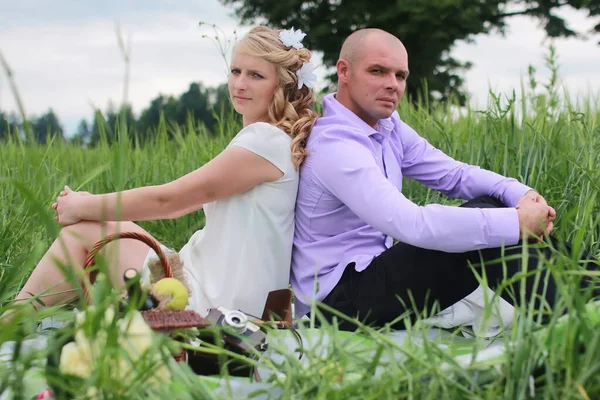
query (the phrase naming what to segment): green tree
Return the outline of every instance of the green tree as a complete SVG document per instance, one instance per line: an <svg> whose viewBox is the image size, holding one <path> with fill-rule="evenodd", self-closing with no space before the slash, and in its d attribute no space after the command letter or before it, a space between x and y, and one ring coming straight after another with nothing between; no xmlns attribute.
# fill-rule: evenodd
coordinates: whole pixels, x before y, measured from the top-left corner
<svg viewBox="0 0 600 400"><path fill-rule="evenodd" d="M46 144L49 139L54 136L57 136L62 139L63 137L63 129L56 115L51 108L47 113L42 115L38 118L34 118L31 123L32 129L34 136L38 143L42 144Z"/></svg>
<svg viewBox="0 0 600 400"><path fill-rule="evenodd" d="M109 144L115 140L120 123L124 120L129 130L130 137L134 138L143 145L155 135L162 115L167 124L185 125L189 115L195 122L199 122L212 132L216 129L217 117L230 112L231 106L227 84L223 84L216 87L206 87L200 83L191 83L187 91L183 93L178 97L160 94L150 102L149 106L141 112L137 121L129 105L122 106L120 110L116 110L114 105L110 103L105 113L97 109L91 128L84 119L80 122L77 132L73 139L74 142L96 146L104 136ZM172 134L171 130L167 130L168 135Z"/></svg>
<svg viewBox="0 0 600 400"><path fill-rule="evenodd" d="M226 83L220 85L215 88L210 88L210 93L211 105L214 113L215 112L218 116L232 109L231 100L229 94L228 86Z"/></svg>
<svg viewBox="0 0 600 400"><path fill-rule="evenodd" d="M151 101L149 107L143 110L137 122L137 128L138 136L144 141L153 135L156 128L159 124L161 113L164 117L166 122L182 125L186 123L188 116L190 116L194 122L199 122L206 126L209 131L214 131L215 125L217 121L213 113L219 114L221 109L227 109L230 105L229 96L226 84L215 87L205 87L200 83L191 83L187 91L182 94L178 97L160 95Z"/></svg>
<svg viewBox="0 0 600 400"><path fill-rule="evenodd" d="M470 63L462 63L450 56L452 45L458 40L472 40L476 34L487 34L495 30L504 33L508 17L519 15L526 15L537 18L550 37L567 36L579 36L580 34L569 28L563 19L555 14L556 9L569 6L576 9L587 9L591 17L600 15L600 0L427 0L404 0L392 2L385 0L286 0L219 0L226 5L232 5L243 23L254 23L265 20L275 26L299 28L308 33L303 42L307 47L324 52L324 63L328 66L334 66L344 38L359 28L372 27L384 29L400 38L408 50L411 76L407 83L407 92L414 100L418 94L425 93L441 100L456 96L463 103L465 98L461 73L470 67ZM594 29L595 34L600 32L600 23Z"/></svg>
<svg viewBox="0 0 600 400"><path fill-rule="evenodd" d="M117 111L112 103L110 103L105 113L99 110L96 111L92 127L89 131L89 144L93 146L97 145L100 141L103 135L106 137L106 141L110 144L116 140L117 134L122 119L123 117L130 136L134 134L135 127L137 123L130 105L124 105ZM79 129L83 129L81 123Z"/></svg>
<svg viewBox="0 0 600 400"><path fill-rule="evenodd" d="M88 123L85 119L81 119L78 126L76 132L71 139L71 142L80 144L81 145L85 145L89 143L92 135L92 131Z"/></svg>
<svg viewBox="0 0 600 400"><path fill-rule="evenodd" d="M0 111L0 141L5 140L12 134L19 132L19 126L16 118L14 115L10 116L7 113Z"/></svg>
<svg viewBox="0 0 600 400"><path fill-rule="evenodd" d="M151 101L150 105L147 109L143 110L137 122L137 130L139 138L144 141L151 137L154 133L159 124L161 114L163 114L166 121L176 121L176 118L178 106L178 100L171 96L167 97L161 94Z"/></svg>
<svg viewBox="0 0 600 400"><path fill-rule="evenodd" d="M129 137L135 134L136 119L134 117L132 109L130 105L127 104L122 106L119 110L115 110L113 106L110 106L106 114L106 118L108 126L111 132L111 137L113 141L122 123L124 123L128 131Z"/></svg>
<svg viewBox="0 0 600 400"><path fill-rule="evenodd" d="M212 130L215 122L215 120L212 114L210 100L210 89L204 88L201 83L192 83L187 91L180 96L178 104L177 116L176 119L178 124L185 124L188 114L191 115L194 121L201 121L210 130Z"/></svg>

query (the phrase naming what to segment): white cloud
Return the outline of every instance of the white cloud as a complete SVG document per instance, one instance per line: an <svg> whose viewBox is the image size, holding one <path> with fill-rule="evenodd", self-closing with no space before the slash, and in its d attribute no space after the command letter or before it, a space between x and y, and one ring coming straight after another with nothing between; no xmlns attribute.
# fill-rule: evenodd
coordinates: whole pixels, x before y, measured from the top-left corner
<svg viewBox="0 0 600 400"><path fill-rule="evenodd" d="M548 52L548 46L551 42L555 45L558 57L559 73L563 86L569 89L570 94L583 93L591 88L592 92L600 86L600 72L596 67L600 62L600 48L597 44L598 37L583 39L548 39L536 20L526 17L519 16L510 18L505 38L499 35L477 36L474 43L457 43L452 54L458 59L471 61L474 65L465 77L468 91L473 95L473 101L480 106L486 105L490 86L495 92L509 93L513 90L520 91L521 78L527 80L528 65L534 66L537 71L536 76L538 80L546 81L550 73L544 65L544 57ZM571 10L561 11L561 16L566 18L570 26L575 27L581 32L585 32L598 22L598 18L592 19L586 17L586 12Z"/></svg>

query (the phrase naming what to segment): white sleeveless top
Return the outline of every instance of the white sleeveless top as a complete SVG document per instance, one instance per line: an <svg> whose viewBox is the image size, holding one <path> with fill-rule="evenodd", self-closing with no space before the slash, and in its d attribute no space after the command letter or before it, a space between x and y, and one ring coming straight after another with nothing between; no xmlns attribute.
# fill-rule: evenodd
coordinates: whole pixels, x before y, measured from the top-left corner
<svg viewBox="0 0 600 400"><path fill-rule="evenodd" d="M179 252L182 259L192 292L189 301L190 308L205 316L208 309L220 306L230 309L238 309L258 317L262 315L268 292L288 287L294 229L294 213L299 176L291 160L291 139L284 131L270 124L259 122L247 126L238 133L228 146L240 146L266 159L283 172L283 176L275 182L265 182L243 193L203 205L206 218L205 228L196 232Z"/></svg>

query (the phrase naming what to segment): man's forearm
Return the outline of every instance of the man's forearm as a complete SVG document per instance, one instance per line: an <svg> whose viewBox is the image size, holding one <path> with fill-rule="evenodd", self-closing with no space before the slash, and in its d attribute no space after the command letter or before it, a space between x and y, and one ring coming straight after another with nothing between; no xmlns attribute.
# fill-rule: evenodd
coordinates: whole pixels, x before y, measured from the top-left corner
<svg viewBox="0 0 600 400"><path fill-rule="evenodd" d="M513 206L530 188L520 183L515 179L506 177L494 172L456 160L430 145L426 140L418 135L414 130L400 121L402 135L404 142L403 175L416 180L433 189L441 192L450 197L468 200L484 195L488 195L498 199L508 206Z"/></svg>

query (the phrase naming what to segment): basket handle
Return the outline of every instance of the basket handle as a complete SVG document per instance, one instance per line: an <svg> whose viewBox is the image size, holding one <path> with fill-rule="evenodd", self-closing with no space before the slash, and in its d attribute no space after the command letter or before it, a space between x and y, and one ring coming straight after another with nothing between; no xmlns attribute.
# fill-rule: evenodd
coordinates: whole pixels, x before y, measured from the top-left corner
<svg viewBox="0 0 600 400"><path fill-rule="evenodd" d="M157 254L162 266L163 266L166 277L173 277L171 266L160 245L157 241L146 233L134 232L121 232L112 234L96 242L88 254L84 266L84 272L87 274L83 281L82 287L84 292L85 299L87 304L90 304L91 298L89 285L94 282L98 271L88 271L94 264L97 253L107 244L115 240L122 239L135 239L143 242L153 249Z"/></svg>

